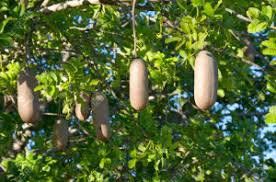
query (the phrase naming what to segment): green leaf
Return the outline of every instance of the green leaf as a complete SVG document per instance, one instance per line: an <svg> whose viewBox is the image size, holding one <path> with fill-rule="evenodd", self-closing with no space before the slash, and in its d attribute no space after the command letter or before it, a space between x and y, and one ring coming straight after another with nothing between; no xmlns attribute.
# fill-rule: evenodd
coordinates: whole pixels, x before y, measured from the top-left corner
<svg viewBox="0 0 276 182"><path fill-rule="evenodd" d="M205 174L203 170L201 168L200 171L198 174L193 176L194 180L197 181L203 182L205 179Z"/></svg>
<svg viewBox="0 0 276 182"><path fill-rule="evenodd" d="M194 7L203 6L204 4L204 0L192 0L192 4Z"/></svg>
<svg viewBox="0 0 276 182"><path fill-rule="evenodd" d="M274 48L266 48L262 50L262 52L265 56L266 55L276 56L276 49Z"/></svg>
<svg viewBox="0 0 276 182"><path fill-rule="evenodd" d="M273 93L276 93L276 88L274 82L272 83L273 82L268 82L267 85L267 90Z"/></svg>
<svg viewBox="0 0 276 182"><path fill-rule="evenodd" d="M264 48L262 51L262 52L264 55L268 55L275 56L276 54L276 38L273 37L269 38L269 39L262 42L261 45L266 47L268 48Z"/></svg>
<svg viewBox="0 0 276 182"><path fill-rule="evenodd" d="M155 171L159 171L159 165L161 161L159 160L158 160L154 163L154 167Z"/></svg>
<svg viewBox="0 0 276 182"><path fill-rule="evenodd" d="M90 86L94 86L98 85L99 81L98 79L92 79L89 84Z"/></svg>
<svg viewBox="0 0 276 182"><path fill-rule="evenodd" d="M51 168L49 165L45 165L44 167L43 165L42 171L49 172Z"/></svg>
<svg viewBox="0 0 276 182"><path fill-rule="evenodd" d="M272 60L270 63L271 66L276 66L276 60Z"/></svg>
<svg viewBox="0 0 276 182"><path fill-rule="evenodd" d="M99 166L102 170L104 167L105 159L103 158L102 158L99 164Z"/></svg>
<svg viewBox="0 0 276 182"><path fill-rule="evenodd" d="M39 85L35 87L34 89L35 93L37 91L43 90L44 89L44 85Z"/></svg>
<svg viewBox="0 0 276 182"><path fill-rule="evenodd" d="M165 41L166 45L167 44L174 42L178 42L182 40L182 38L178 37L169 37L171 38L167 38Z"/></svg>
<svg viewBox="0 0 276 182"><path fill-rule="evenodd" d="M269 110L269 113L265 115L265 122L268 124L272 124L276 123L276 105L272 106L271 106Z"/></svg>
<svg viewBox="0 0 276 182"><path fill-rule="evenodd" d="M111 159L109 158L102 158L100 162L99 166L102 170L105 166L107 166L111 164Z"/></svg>
<svg viewBox="0 0 276 182"><path fill-rule="evenodd" d="M9 17L7 18L1 22L0 27L0 33L3 33L6 26L9 22L10 21L15 19L11 17Z"/></svg>
<svg viewBox="0 0 276 182"><path fill-rule="evenodd" d="M210 175L212 172L213 171L207 170L206 173L208 175Z"/></svg>
<svg viewBox="0 0 276 182"><path fill-rule="evenodd" d="M131 169L135 168L137 160L135 159L130 159L132 160L128 161L128 167Z"/></svg>
<svg viewBox="0 0 276 182"><path fill-rule="evenodd" d="M51 85L49 86L48 95L52 97L57 93L57 89L55 85Z"/></svg>
<svg viewBox="0 0 276 182"><path fill-rule="evenodd" d="M271 6L263 6L262 9L262 14L266 16L269 20L271 20L273 15L273 10Z"/></svg>
<svg viewBox="0 0 276 182"><path fill-rule="evenodd" d="M218 96L223 98L225 95L225 93L223 89L218 89L217 94Z"/></svg>
<svg viewBox="0 0 276 182"><path fill-rule="evenodd" d="M130 153L130 157L135 158L136 158L137 154L137 153L136 149L133 149Z"/></svg>
<svg viewBox="0 0 276 182"><path fill-rule="evenodd" d="M215 11L212 7L210 3L208 2L209 3L205 3L204 7L204 11L208 16L212 17L214 15Z"/></svg>
<svg viewBox="0 0 276 182"><path fill-rule="evenodd" d="M140 152L145 152L146 150L146 148L143 144L142 142L138 147L138 150L142 151Z"/></svg>
<svg viewBox="0 0 276 182"><path fill-rule="evenodd" d="M176 0L177 5L182 9L185 10L186 9L184 5L182 5L183 1L181 0Z"/></svg>
<svg viewBox="0 0 276 182"><path fill-rule="evenodd" d="M214 8L215 12L221 4L222 4L223 0L219 0ZM221 16L222 16L222 15L221 14Z"/></svg>
<svg viewBox="0 0 276 182"><path fill-rule="evenodd" d="M276 38L271 38L267 40L266 40L261 43L261 45L265 46L269 48L276 48Z"/></svg>
<svg viewBox="0 0 276 182"><path fill-rule="evenodd" d="M6 34L0 34L0 46L10 46L11 45L13 41L11 37Z"/></svg>
<svg viewBox="0 0 276 182"><path fill-rule="evenodd" d="M258 18L260 14L260 10L254 7L250 7L247 11L246 13L247 15L251 20L258 19Z"/></svg>
<svg viewBox="0 0 276 182"><path fill-rule="evenodd" d="M267 22L261 22L258 20L253 20L248 26L248 32L251 33L255 33L260 32L266 29L268 25Z"/></svg>

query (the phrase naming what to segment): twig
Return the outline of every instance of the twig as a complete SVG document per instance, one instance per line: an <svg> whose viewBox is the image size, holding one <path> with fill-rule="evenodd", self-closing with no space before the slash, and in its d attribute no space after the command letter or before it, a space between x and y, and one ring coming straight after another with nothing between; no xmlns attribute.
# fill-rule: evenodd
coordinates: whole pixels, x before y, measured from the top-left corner
<svg viewBox="0 0 276 182"><path fill-rule="evenodd" d="M229 13L234 15L239 19L246 22L250 22L249 23L253 21L247 17L244 16L238 13L231 9L227 8L225 8L225 12L226 11ZM276 27L272 25L271 24L270 28L276 30Z"/></svg>
<svg viewBox="0 0 276 182"><path fill-rule="evenodd" d="M92 4L101 4L99 0L70 0L72 1L68 1L60 3L59 3L46 7L43 8L38 11L43 12L54 12L63 10L72 7L70 8L75 7L76 7L84 5L85 2L88 2Z"/></svg>
<svg viewBox="0 0 276 182"><path fill-rule="evenodd" d="M77 123L78 127L81 129L84 134L84 135L89 136L91 134L82 126L81 125L78 121Z"/></svg>
<svg viewBox="0 0 276 182"><path fill-rule="evenodd" d="M265 69L259 65L253 62L237 56L235 54L231 53L225 53L231 57L233 57L237 59L239 59L243 62L252 66L254 66L263 71L265 71ZM218 52L223 53L228 52L225 50L222 51L218 49L213 47L214 50Z"/></svg>
<svg viewBox="0 0 276 182"><path fill-rule="evenodd" d="M181 36L188 37L188 35L180 28L168 19L167 17L163 16L163 23L165 24L162 24L173 29L177 31L183 35Z"/></svg>
<svg viewBox="0 0 276 182"><path fill-rule="evenodd" d="M133 54L134 58L138 57L137 56L137 49L136 51L137 47L137 39L136 34L135 23L136 25L135 18L135 12L136 0L133 0L132 9L131 14L132 12L132 22L133 38L133 45L134 43Z"/></svg>
<svg viewBox="0 0 276 182"><path fill-rule="evenodd" d="M46 13L59 11L64 10L68 8L78 7L82 6L86 4L97 5L103 4L110 5L119 5L130 6L131 1L129 0L116 0L118 1L110 0L72 0L64 2L63 2L51 5L51 6L41 8L39 11L39 12ZM148 0L148 3L161 3L159 2L168 3L171 1L169 0ZM145 6L143 5L139 5L139 8L145 8Z"/></svg>
<svg viewBox="0 0 276 182"><path fill-rule="evenodd" d="M76 30L83 31L88 31L94 28L92 27L87 27L89 26L83 27L71 26L73 27L70 27L68 28L74 30L72 29Z"/></svg>
<svg viewBox="0 0 276 182"><path fill-rule="evenodd" d="M229 13L234 15L239 19L247 22L251 22L252 21L248 18L242 15L235 12L235 11L228 8L225 8L225 11L229 12Z"/></svg>
<svg viewBox="0 0 276 182"><path fill-rule="evenodd" d="M50 0L44 0L41 5L41 7L46 7L48 5L49 1Z"/></svg>
<svg viewBox="0 0 276 182"><path fill-rule="evenodd" d="M263 71L264 71L264 68L263 68L259 65L251 61L245 59L241 59L241 61L245 63L256 67Z"/></svg>
<svg viewBox="0 0 276 182"><path fill-rule="evenodd" d="M32 33L28 32L25 37L25 59L27 60L25 60L28 64L29 59L30 61L31 56L30 43L31 35L30 34Z"/></svg>
<svg viewBox="0 0 276 182"><path fill-rule="evenodd" d="M61 116L57 113L43 113L43 115L50 116Z"/></svg>

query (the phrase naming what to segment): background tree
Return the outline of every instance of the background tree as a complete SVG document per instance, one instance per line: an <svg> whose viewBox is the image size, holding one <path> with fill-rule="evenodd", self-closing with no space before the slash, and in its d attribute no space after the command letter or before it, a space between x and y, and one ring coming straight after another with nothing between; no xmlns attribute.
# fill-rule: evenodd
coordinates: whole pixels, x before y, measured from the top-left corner
<svg viewBox="0 0 276 182"><path fill-rule="evenodd" d="M133 44L131 16L132 0L73 0L69 1L53 0L33 0L16 2L11 0L1 0L0 5L0 89L4 102L0 116L0 154L1 158L0 179L11 181L202 181L244 181L275 180L275 159L265 159L265 151L275 150L275 132L262 133L266 123L272 123L276 121L275 95L276 91L275 60L276 53L275 0L252 1L242 0L170 0L137 0L136 9L137 55L145 60L149 71L150 89L149 103L146 109L138 113L130 107L128 91L128 70L132 58ZM218 61L219 75L218 101L209 111L203 112L196 108L193 97L193 67L196 54L203 49L212 52ZM113 137L108 142L103 142L96 139L95 129L90 118L87 122L80 122L74 116L74 103L79 99L81 92L90 92L101 91L108 97ZM35 90L40 93L41 105L44 115L41 121L36 126L25 124L21 121L16 108L16 82L19 71L29 67L36 73L39 84ZM65 151L57 151L53 148L52 141L54 123L60 113L66 118L69 125L70 143Z"/></svg>

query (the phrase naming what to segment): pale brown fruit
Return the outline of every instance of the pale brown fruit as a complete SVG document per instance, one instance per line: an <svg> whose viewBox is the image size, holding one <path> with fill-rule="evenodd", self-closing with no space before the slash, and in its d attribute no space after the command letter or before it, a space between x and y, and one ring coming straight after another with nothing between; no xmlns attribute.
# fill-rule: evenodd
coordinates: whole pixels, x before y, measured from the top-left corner
<svg viewBox="0 0 276 182"><path fill-rule="evenodd" d="M139 111L145 108L148 102L148 72L145 63L142 59L134 59L131 63L130 68L129 87L129 91L130 103L131 105L134 109Z"/></svg>
<svg viewBox="0 0 276 182"><path fill-rule="evenodd" d="M18 79L17 84L17 98L18 112L20 116L23 121L29 123L33 123L37 122L40 118L40 107L38 93L34 92L34 88L36 87L37 83L37 81L35 77L31 72L30 70L26 70L25 72L21 72Z"/></svg>
<svg viewBox="0 0 276 182"><path fill-rule="evenodd" d="M102 140L106 140L110 138L111 136L111 131L108 120L109 120L109 110L108 101L104 94L99 93L95 93L92 98L92 111L94 123L96 130L96 134L98 139Z"/></svg>
<svg viewBox="0 0 276 182"><path fill-rule="evenodd" d="M76 103L75 110L75 114L77 118L81 121L83 121L87 119L89 115L91 109L90 106L90 102L91 98L90 95L89 95L85 93L81 93L81 96L80 96L83 102L81 103Z"/></svg>
<svg viewBox="0 0 276 182"><path fill-rule="evenodd" d="M68 122L66 120L62 119L57 119L54 126L53 138L53 142L56 149L61 150L65 150L67 146L68 142L69 133L68 130Z"/></svg>
<svg viewBox="0 0 276 182"><path fill-rule="evenodd" d="M96 125L96 132L97 138L103 141L105 141L109 139L111 135L110 126L110 125L105 123L101 123L101 124Z"/></svg>
<svg viewBox="0 0 276 182"><path fill-rule="evenodd" d="M200 110L205 110L211 107L216 101L217 96L218 78L218 72L217 63L213 56L210 52L206 51L200 51L196 58L195 62L194 75L194 96L195 102L198 108L202 109Z"/></svg>

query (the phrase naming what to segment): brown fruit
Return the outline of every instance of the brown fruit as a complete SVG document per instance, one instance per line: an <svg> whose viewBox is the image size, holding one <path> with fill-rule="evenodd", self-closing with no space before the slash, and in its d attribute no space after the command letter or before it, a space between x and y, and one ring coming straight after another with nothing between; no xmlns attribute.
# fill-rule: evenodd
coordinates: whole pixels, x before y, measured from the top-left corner
<svg viewBox="0 0 276 182"><path fill-rule="evenodd" d="M80 96L82 100L82 103L76 103L75 110L75 114L77 118L81 121L83 121L87 119L89 115L90 111L90 99L91 99L89 95L84 93L81 93L81 96Z"/></svg>
<svg viewBox="0 0 276 182"><path fill-rule="evenodd" d="M111 134L111 132L108 120L109 120L109 110L108 101L104 94L99 93L95 93L92 98L92 106L93 116L94 122L96 129L97 138L101 140L106 140L110 138Z"/></svg>
<svg viewBox="0 0 276 182"><path fill-rule="evenodd" d="M40 118L40 112L39 108L40 108L38 93L34 92L34 88L36 87L37 83L37 81L35 77L31 72L30 70L26 70L25 72L21 72L18 79L17 86L17 98L18 112L21 118L24 122L31 123L37 122Z"/></svg>
<svg viewBox="0 0 276 182"><path fill-rule="evenodd" d="M211 53L207 51L201 51L197 56L195 61L194 76L194 94L195 102L199 109L205 110L212 106L216 101L217 94L218 80L218 70L216 61Z"/></svg>
<svg viewBox="0 0 276 182"><path fill-rule="evenodd" d="M68 122L66 120L62 119L57 119L54 126L53 140L54 146L59 150L65 150L68 143L68 135L69 137L68 128Z"/></svg>
<svg viewBox="0 0 276 182"><path fill-rule="evenodd" d="M142 59L135 59L131 62L130 69L129 88L130 102L132 107L138 111L143 109L146 107L148 100L148 74L147 69L145 63Z"/></svg>

